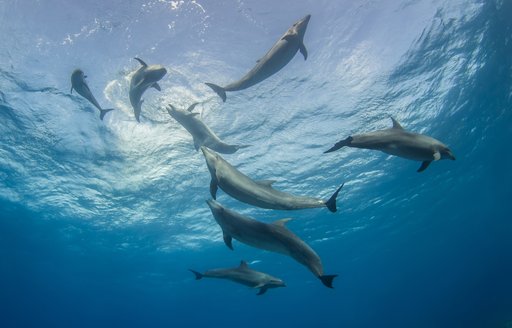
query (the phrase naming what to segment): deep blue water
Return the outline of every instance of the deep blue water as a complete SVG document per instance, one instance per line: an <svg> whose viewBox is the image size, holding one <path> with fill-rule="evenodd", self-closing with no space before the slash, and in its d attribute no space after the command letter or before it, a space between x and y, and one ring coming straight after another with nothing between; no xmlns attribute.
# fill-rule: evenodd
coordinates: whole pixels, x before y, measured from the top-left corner
<svg viewBox="0 0 512 328"><path fill-rule="evenodd" d="M0 275L0 327L199 327L203 326L284 327L510 327L512 323L512 145L512 1L235 1L83 1L0 1ZM251 248L235 241L233 252L224 245L221 233L204 201L209 197L209 176L202 154L194 150L191 137L163 109L168 102L184 108L195 101L203 102L199 107L203 120L226 141L253 145L225 158L254 179L276 179L275 188L297 194L327 198L342 181L346 183L338 199L338 213L317 209L287 212L258 209L234 200L220 191L217 199L226 206L266 222L290 216L289 228L311 245L322 258L326 274L338 274L333 290L325 288L307 269L287 257ZM450 146L458 160L434 162L424 173L416 173L419 163L369 150L343 149L331 154L321 153L335 142L351 134L390 127L390 116L397 118L406 129L431 135ZM310 56L305 62L299 53L282 71L250 89L230 94L225 104L202 82L225 84L245 74L294 21L309 13L312 17L304 40ZM236 266L244 258L254 268L284 279L287 286L259 296L249 288L223 280L195 280L187 268L203 271L211 268ZM161 82L162 92L150 90L145 93L141 124L134 120L128 97L129 75L139 67L134 57L166 66L169 72ZM97 111L85 99L69 93L71 72L78 66L86 72L91 89L102 106L118 108L100 122Z"/></svg>

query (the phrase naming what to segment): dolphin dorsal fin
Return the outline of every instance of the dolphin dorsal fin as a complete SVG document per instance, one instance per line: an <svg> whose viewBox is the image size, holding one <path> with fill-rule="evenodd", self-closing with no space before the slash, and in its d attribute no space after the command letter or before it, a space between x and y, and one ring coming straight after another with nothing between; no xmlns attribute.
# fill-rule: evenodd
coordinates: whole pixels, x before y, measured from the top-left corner
<svg viewBox="0 0 512 328"><path fill-rule="evenodd" d="M260 180L256 181L256 183L262 186L269 187L269 188L273 186L271 185L277 181L275 180Z"/></svg>
<svg viewBox="0 0 512 328"><path fill-rule="evenodd" d="M245 260L241 260L239 267L241 269L249 269L249 267L246 261Z"/></svg>
<svg viewBox="0 0 512 328"><path fill-rule="evenodd" d="M403 131L403 128L397 120L395 120L392 116L391 118L393 126L392 128L395 129L402 129Z"/></svg>
<svg viewBox="0 0 512 328"><path fill-rule="evenodd" d="M284 227L286 223L292 220L292 218L284 218L273 222L272 224L279 226L280 226Z"/></svg>
<svg viewBox="0 0 512 328"><path fill-rule="evenodd" d="M137 57L134 57L134 59L138 61L142 66L147 67L148 65L141 59Z"/></svg>

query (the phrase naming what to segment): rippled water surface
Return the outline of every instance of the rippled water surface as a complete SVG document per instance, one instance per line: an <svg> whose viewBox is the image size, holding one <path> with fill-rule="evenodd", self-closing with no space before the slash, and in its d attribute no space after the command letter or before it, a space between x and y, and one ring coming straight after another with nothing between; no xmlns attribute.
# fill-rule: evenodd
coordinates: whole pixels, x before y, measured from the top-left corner
<svg viewBox="0 0 512 328"><path fill-rule="evenodd" d="M512 189L512 111L512 1L232 1L7 1L0 1L0 222L0 327L220 326L269 327L510 327L512 320L512 224L510 217ZM332 290L325 288L308 270L288 257L255 249L234 241L234 252L224 245L221 232L205 202L209 197L210 176L202 152L197 152L187 131L167 114L166 104L185 109L195 101L202 120L227 143L252 145L224 158L255 180L275 180L275 189L326 199L344 181L336 214L323 209L284 211L259 209L236 201L220 190L217 199L226 206L265 222L291 217L288 227L313 247L321 257L326 274L338 274ZM322 152L349 135L390 127L392 116L406 129L438 138L451 148L458 160L434 162L425 172L416 173L420 163L368 150L345 148L327 155ZM299 52L285 68L261 83L240 92L230 92L225 104L204 82L224 85L239 78L254 65L297 19L312 14L304 40L309 55L306 62ZM283 278L288 286L256 297L251 289L227 281L197 280L187 271L236 266L244 258L252 268ZM151 89L145 92L141 123L135 121L128 95L131 76L140 65L133 57L166 67L168 74L159 82L162 92ZM95 97L104 108L117 108L100 121L97 109L70 89L70 74L76 68L81 68Z"/></svg>

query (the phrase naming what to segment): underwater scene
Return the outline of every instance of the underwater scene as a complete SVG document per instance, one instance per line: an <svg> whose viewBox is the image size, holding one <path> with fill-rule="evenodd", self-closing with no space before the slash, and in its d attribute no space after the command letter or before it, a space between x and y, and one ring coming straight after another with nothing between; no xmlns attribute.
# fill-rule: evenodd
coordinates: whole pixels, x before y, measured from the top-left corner
<svg viewBox="0 0 512 328"><path fill-rule="evenodd" d="M140 0L128 1L0 0L0 290L0 327L439 327L512 328L512 0L300 0Z"/></svg>

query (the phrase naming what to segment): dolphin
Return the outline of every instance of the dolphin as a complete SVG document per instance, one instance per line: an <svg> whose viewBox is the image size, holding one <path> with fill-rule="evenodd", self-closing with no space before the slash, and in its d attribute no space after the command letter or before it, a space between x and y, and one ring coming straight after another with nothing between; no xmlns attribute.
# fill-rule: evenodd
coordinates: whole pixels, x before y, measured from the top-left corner
<svg viewBox="0 0 512 328"><path fill-rule="evenodd" d="M200 273L191 269L189 269L195 276L198 281L204 277L213 278L226 279L254 288L258 288L260 289L257 295L263 295L269 288L286 287L285 283L280 279L264 273L250 269L247 263L242 260L239 266L234 268L229 268L213 269L209 270L204 273Z"/></svg>
<svg viewBox="0 0 512 328"><path fill-rule="evenodd" d="M306 61L308 54L305 46L303 40L311 15L307 15L292 25L286 32L261 59L259 59L254 67L244 76L239 80L222 87L212 83L204 83L211 88L222 98L224 103L226 100L226 91L236 91L248 88L262 81L281 70L295 55L299 50Z"/></svg>
<svg viewBox="0 0 512 328"><path fill-rule="evenodd" d="M170 116L174 118L177 121L192 135L194 144L196 151L203 145L220 153L229 154L233 153L242 148L248 147L248 145L232 145L224 143L204 122L197 117L198 113L192 113L192 111L198 103L193 103L186 111L180 110L169 104L167 110Z"/></svg>
<svg viewBox="0 0 512 328"><path fill-rule="evenodd" d="M242 215L234 211L224 207L217 202L211 199L206 201L216 221L222 229L224 242L233 251L232 238L253 247L290 256L295 260L306 267L327 287L333 288L332 284L333 280L338 275L324 275L321 259L313 249L291 231L284 226L290 219L282 219L269 224L258 221L250 217Z"/></svg>
<svg viewBox="0 0 512 328"><path fill-rule="evenodd" d="M133 58L136 60L142 65L133 75L131 79L130 86L129 95L131 104L134 109L135 118L140 123L140 118L141 108L143 101L141 98L143 94L148 88L152 87L161 92L161 88L157 82L163 78L167 72L167 70L163 66L159 65L154 65L148 66L144 61L139 58Z"/></svg>
<svg viewBox="0 0 512 328"><path fill-rule="evenodd" d="M102 109L90 90L85 80L86 76L83 71L79 69L75 69L72 73L71 78L71 84L72 84L70 92L72 93L74 89L83 97L93 104L100 112L100 118L102 121L104 117L108 112L113 110L113 108L109 109Z"/></svg>
<svg viewBox="0 0 512 328"><path fill-rule="evenodd" d="M291 210L310 208L314 208L326 206L332 212L336 212L336 198L343 185L341 185L327 201L321 199L304 196L297 196L276 190L272 188L273 180L254 181L236 169L218 154L203 145L201 148L211 175L210 192L213 199L216 199L216 194L218 187L231 196L240 201L266 209Z"/></svg>
<svg viewBox="0 0 512 328"><path fill-rule="evenodd" d="M418 161L423 161L417 172L422 172L429 166L432 161L437 161L443 159L448 159L455 160L455 157L450 149L445 145L439 141L431 137L424 135L407 131L393 118L391 118L393 126L384 130L380 130L352 136L338 142L331 148L323 153L331 152L339 149L345 146L349 147L379 150L385 153Z"/></svg>

